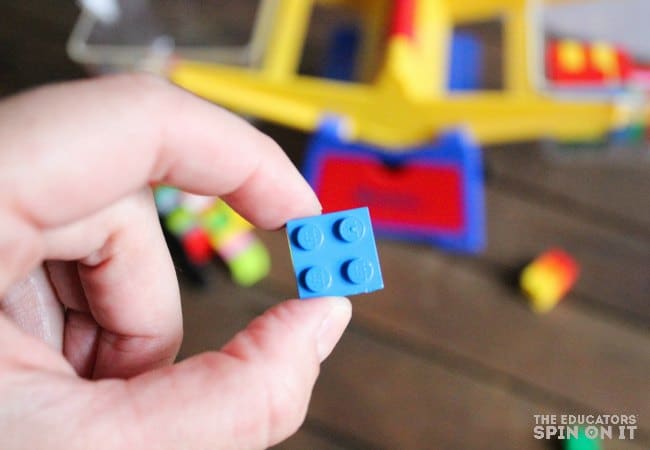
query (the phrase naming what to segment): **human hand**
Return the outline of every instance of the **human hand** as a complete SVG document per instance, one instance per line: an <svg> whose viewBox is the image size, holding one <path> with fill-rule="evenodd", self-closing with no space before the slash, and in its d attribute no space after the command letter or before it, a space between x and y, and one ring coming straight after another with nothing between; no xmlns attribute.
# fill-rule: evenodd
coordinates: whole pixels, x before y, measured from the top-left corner
<svg viewBox="0 0 650 450"><path fill-rule="evenodd" d="M320 213L320 206L312 191L275 143L240 119L159 80L138 74L49 86L0 102L0 311L0 441L2 449L83 449L144 448L168 449L264 448L292 435L303 420L321 361L328 356L351 317L350 301L338 298L283 302L258 318L219 351L201 354L172 366L183 336L180 303L174 269L161 233L148 183L163 182L200 194L220 196L257 226L270 229L281 227L288 219Z"/></svg>

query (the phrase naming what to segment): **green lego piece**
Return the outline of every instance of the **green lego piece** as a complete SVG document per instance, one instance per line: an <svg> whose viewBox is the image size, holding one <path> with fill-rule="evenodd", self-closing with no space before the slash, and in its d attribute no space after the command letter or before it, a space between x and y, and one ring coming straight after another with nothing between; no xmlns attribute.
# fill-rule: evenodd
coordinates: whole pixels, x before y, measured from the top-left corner
<svg viewBox="0 0 650 450"><path fill-rule="evenodd" d="M195 227L198 221L196 214L182 207L179 207L170 212L165 221L165 225L170 232L176 236L181 236L191 229Z"/></svg>
<svg viewBox="0 0 650 450"><path fill-rule="evenodd" d="M227 262L230 269L233 280L238 284L244 286L250 286L264 278L268 275L270 268L270 256L266 248L261 242L256 240L246 250Z"/></svg>
<svg viewBox="0 0 650 450"><path fill-rule="evenodd" d="M203 214L201 218L201 222L204 228L209 232L217 232L221 231L225 228L229 221L228 216L222 208L213 207L208 211Z"/></svg>
<svg viewBox="0 0 650 450"><path fill-rule="evenodd" d="M590 438L586 436L584 428L579 429L578 438L570 438L564 441L564 450L602 450L600 440Z"/></svg>

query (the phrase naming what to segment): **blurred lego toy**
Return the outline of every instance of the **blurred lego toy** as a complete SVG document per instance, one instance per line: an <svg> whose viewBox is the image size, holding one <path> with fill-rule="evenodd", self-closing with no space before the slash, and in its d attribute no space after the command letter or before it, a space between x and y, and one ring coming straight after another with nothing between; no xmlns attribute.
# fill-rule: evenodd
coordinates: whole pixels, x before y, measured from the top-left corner
<svg viewBox="0 0 650 450"><path fill-rule="evenodd" d="M303 299L324 296L345 296L371 292L384 288L368 207L349 210L292 220L287 223L286 229L293 266L297 281L299 297Z"/></svg>
<svg viewBox="0 0 650 450"><path fill-rule="evenodd" d="M538 313L545 313L554 308L573 286L577 280L579 273L579 265L569 254L557 247L546 251L525 267L520 276L520 286L523 292L528 296L531 308Z"/></svg>
<svg viewBox="0 0 650 450"><path fill-rule="evenodd" d="M356 0L261 0L257 5L249 41L242 46L190 46L180 30L160 30L160 34L142 36L140 31L129 30L136 43L93 42L92 33L110 23L112 31L139 24L142 30L149 29L158 12L154 6L140 6L135 17L129 3L112 0L82 0L83 11L69 38L68 52L75 61L95 67L129 68L142 67L143 60L158 54L155 43L162 41L171 45L174 55L162 52L171 64L152 64L165 70L161 73L187 89L234 110L311 132L317 130L325 115L345 116L351 125L350 138L387 149L416 147L449 129L465 125L481 144L542 138L566 141L591 141L628 126L650 118L638 112L637 105L617 96L581 97L558 95L545 79L540 4L539 0L483 0L479 1L423 0L360 1ZM622 78L650 88L650 72L641 66L629 69L626 53L608 45L594 44L587 49L567 40L549 45L548 60L550 77L566 82L574 77ZM344 32L335 39L334 52L344 55L342 60L329 66L324 79L297 73L313 10L317 6L348 9L358 17L357 32ZM483 43L454 29L459 25L471 25L495 19L502 18L503 54L503 90L481 91L480 77Z"/></svg>
<svg viewBox="0 0 650 450"><path fill-rule="evenodd" d="M448 78L448 91L466 91L479 90L483 85L484 53L483 42L471 32L455 31L451 41L449 73ZM328 79L346 81L353 81L356 71L356 61L361 39L360 27L345 25L335 31L330 41L330 47L328 51L323 76Z"/></svg>
<svg viewBox="0 0 650 450"><path fill-rule="evenodd" d="M596 42L590 43L573 40L558 40L547 43L546 59L547 77L554 83L561 86L606 87L620 87L629 80L632 72L632 61L630 55L622 49L603 42Z"/></svg>
<svg viewBox="0 0 650 450"><path fill-rule="evenodd" d="M623 156L621 149L626 148L625 156L633 156L636 146L643 145L648 138L647 134L650 121L650 105L647 94L650 93L650 84L645 82L646 68L634 61L630 53L623 48L607 42L597 41L589 42L570 39L553 39L546 44L546 78L549 83L549 87L565 94L584 95L597 94L615 96L621 105L627 103L626 108L629 112L624 120L612 124L605 134L596 139L564 139L557 143L556 155L569 156L607 156L611 146L619 160ZM584 148L592 151L585 155Z"/></svg>
<svg viewBox="0 0 650 450"><path fill-rule="evenodd" d="M465 126L481 144L541 138L568 140L592 140L607 134L610 130L623 128L639 116L633 105L614 97L574 98L540 92L535 64L543 66L542 58L536 58L534 34L542 35L535 18L535 0L453 1L449 0L335 1L277 0L265 55L259 67L252 69L223 64L213 64L181 58L171 66L168 75L171 80L197 94L237 111L310 132L317 130L326 115L345 117L350 126L350 140L390 149L418 147L449 129ZM358 82L347 82L298 74L298 67L313 7L321 3L325 6L347 8L359 14L361 34L353 64ZM460 96L449 90L449 71L450 51L470 48L452 44L453 28L460 23L478 23L496 17L503 17L504 55L504 90L486 92L465 89ZM342 73L329 71L333 78L346 78L350 75L351 55L346 55ZM476 85L476 80L461 80L457 77L453 84ZM596 59L601 58L607 63L607 52L598 50Z"/></svg>
<svg viewBox="0 0 650 450"><path fill-rule="evenodd" d="M229 267L233 281L243 286L249 286L265 278L270 269L270 256L263 243L255 236L252 226L220 199L190 194L168 186L157 186L154 191L157 207L167 231L180 241L186 257L193 265L202 266L209 262L216 252Z"/></svg>
<svg viewBox="0 0 650 450"><path fill-rule="evenodd" d="M401 152L385 152L363 143L351 143L340 137L338 131L342 124L330 117L313 137L307 152L303 172L315 191L326 211L332 211L358 207L365 205L369 206L375 230L378 236L391 237L430 243L450 251L478 252L483 248L485 240L483 177L482 155L479 148L464 131L455 131L443 134L433 143Z"/></svg>
<svg viewBox="0 0 650 450"><path fill-rule="evenodd" d="M588 437L586 433L584 428L580 428L577 437L569 437L564 441L563 450L601 450L602 448L600 440L593 438Z"/></svg>

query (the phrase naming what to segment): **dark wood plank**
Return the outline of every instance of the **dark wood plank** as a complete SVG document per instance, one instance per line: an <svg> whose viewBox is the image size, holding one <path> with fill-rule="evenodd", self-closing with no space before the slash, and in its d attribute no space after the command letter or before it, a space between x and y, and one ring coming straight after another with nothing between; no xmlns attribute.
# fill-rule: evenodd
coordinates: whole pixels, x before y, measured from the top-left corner
<svg viewBox="0 0 650 450"><path fill-rule="evenodd" d="M278 450L337 450L350 449L350 446L342 446L326 438L309 431L307 427L303 427L294 435L287 440L278 445L273 447L273 449Z"/></svg>
<svg viewBox="0 0 650 450"><path fill-rule="evenodd" d="M474 448L547 449L549 443L532 439L533 414L567 412L566 406L552 396L532 397L513 388L507 383L496 383L492 380L484 380L462 369L439 361L432 355L413 353L391 343L371 337L356 326L348 331L334 354L324 365L312 399L305 435L297 437L298 442L316 443L321 448L363 448ZM202 338L184 342L184 355L218 347L229 333L252 318L251 304L260 309L275 302L275 298L258 289L241 289L229 285L221 274L218 288L191 292L184 299L186 329ZM311 421L337 434L336 440L331 441L321 433L316 436L308 429ZM364 315L362 308L379 304L381 300L366 297L355 303L357 317ZM623 443L620 448L643 448L639 443ZM310 448L289 441L284 448ZM350 445L345 444L345 436L353 436ZM571 411L593 411L577 407Z"/></svg>
<svg viewBox="0 0 650 450"><path fill-rule="evenodd" d="M571 209L559 209L540 202L535 203L512 192L495 186L488 189L487 200L488 235L488 249L483 258L505 268L514 268L552 246L562 246L575 257L582 267L582 273L575 290L579 294L634 316L650 324L650 242L641 236L620 232L573 215Z"/></svg>
<svg viewBox="0 0 650 450"><path fill-rule="evenodd" d="M473 268L462 259L443 255L427 247L415 247L404 244L380 242L379 249L387 289L355 299L355 323L418 348L445 352L451 363L458 357L467 359L472 368L496 383L514 383L532 395L555 396L573 405L582 405L603 411L619 410L650 414L650 394L647 390L647 375L650 371L650 338L647 333L629 328L619 322L605 320L602 316L574 306L570 297L551 315L540 317L533 314L524 305L521 295L492 274ZM276 262L271 278L275 288L284 294L295 293L293 273L284 261L288 261L286 238L276 233L266 233L262 236L269 246Z"/></svg>
<svg viewBox="0 0 650 450"><path fill-rule="evenodd" d="M500 386L486 384L423 359L398 351L352 331L346 334L337 350L329 361L324 364L321 378L314 393L310 415L326 422L330 426L352 433L363 433L377 448L396 449L459 448L468 449L549 449L549 442L532 439L533 414L559 413L556 407L542 399L538 402L516 395ZM641 448L644 443L619 441L616 448Z"/></svg>
<svg viewBox="0 0 650 450"><path fill-rule="evenodd" d="M487 149L485 153L488 164L495 181L503 180L510 181L512 188L526 190L529 195L538 197L540 201L551 201L568 209L580 207L588 217L600 218L604 221L610 220L643 229L650 235L650 166L646 158L645 162L632 154L632 159L626 163L612 159L566 163L546 157L538 144L520 144L504 147Z"/></svg>

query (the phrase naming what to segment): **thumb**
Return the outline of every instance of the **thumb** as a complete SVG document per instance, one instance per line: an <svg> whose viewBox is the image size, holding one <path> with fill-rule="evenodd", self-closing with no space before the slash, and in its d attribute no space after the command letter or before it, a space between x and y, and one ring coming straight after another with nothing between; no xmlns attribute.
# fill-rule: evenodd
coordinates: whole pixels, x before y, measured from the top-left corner
<svg viewBox="0 0 650 450"><path fill-rule="evenodd" d="M134 411L147 411L137 422L137 434L154 448L265 448L283 440L295 432L304 420L312 390L319 371L319 365L330 353L340 338L351 317L351 305L347 298L323 298L306 301L290 300L274 307L252 322L219 352L205 353L189 359L175 366L144 374L129 381L130 404Z"/></svg>

